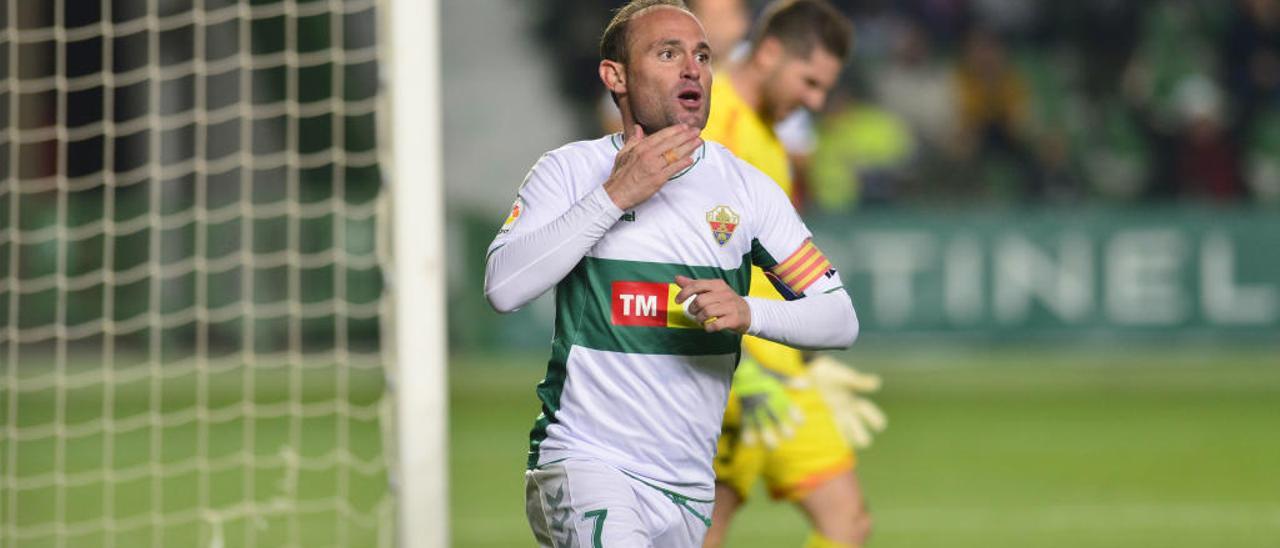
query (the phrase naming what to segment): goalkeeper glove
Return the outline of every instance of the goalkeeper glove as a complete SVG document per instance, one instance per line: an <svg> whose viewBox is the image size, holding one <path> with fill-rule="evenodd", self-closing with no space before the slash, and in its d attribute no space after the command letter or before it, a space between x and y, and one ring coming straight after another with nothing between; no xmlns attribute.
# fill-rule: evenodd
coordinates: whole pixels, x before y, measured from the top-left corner
<svg viewBox="0 0 1280 548"><path fill-rule="evenodd" d="M764 368L752 358L744 358L735 371L732 382L741 407L742 442L749 446L762 442L769 448L776 446L779 440L788 438L795 433L793 426L803 419L802 413L793 404L786 392L786 378Z"/></svg>
<svg viewBox="0 0 1280 548"><path fill-rule="evenodd" d="M861 373L841 362L828 356L821 356L810 361L808 374L830 409L840 432L847 442L856 448L869 447L872 443L872 435L883 431L887 425L887 418L881 409L864 396L869 393L878 391L882 382L878 375Z"/></svg>

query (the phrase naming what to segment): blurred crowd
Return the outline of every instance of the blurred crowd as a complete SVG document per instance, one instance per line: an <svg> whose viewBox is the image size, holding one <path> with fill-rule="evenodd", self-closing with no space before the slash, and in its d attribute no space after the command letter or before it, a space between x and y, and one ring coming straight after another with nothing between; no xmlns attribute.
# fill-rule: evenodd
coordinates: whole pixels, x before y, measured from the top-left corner
<svg viewBox="0 0 1280 548"><path fill-rule="evenodd" d="M793 150L807 209L841 213L859 208L922 204L1113 204L1179 202L1280 205L1280 0L831 0L855 21L855 56L823 111L780 131ZM610 120L596 73L598 35L621 0L549 0L538 3L537 33L553 63L562 92L576 105L583 137L598 135ZM721 59L735 49L716 42L740 43L764 0L692 0Z"/></svg>

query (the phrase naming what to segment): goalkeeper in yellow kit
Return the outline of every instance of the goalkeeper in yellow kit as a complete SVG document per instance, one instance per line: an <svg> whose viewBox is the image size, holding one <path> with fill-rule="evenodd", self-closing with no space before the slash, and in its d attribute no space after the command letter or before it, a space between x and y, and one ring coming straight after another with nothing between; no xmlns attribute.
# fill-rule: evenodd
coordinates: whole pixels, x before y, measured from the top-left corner
<svg viewBox="0 0 1280 548"><path fill-rule="evenodd" d="M717 485L712 525L703 546L719 546L737 509L743 504L756 481L762 476L773 497L797 502L814 527L806 548L862 546L870 532L870 520L854 470L855 458L852 446L869 444L871 431L884 428L884 416L871 404L855 394L878 389L879 378L858 373L830 358L820 357L806 365L800 350L754 337L744 337L744 358L735 375L715 463ZM851 25L845 17L823 0L779 0L768 7L752 37L747 55L722 67L712 85L712 111L702 138L720 143L771 177L791 196L792 178L786 151L772 127L801 106L817 112L837 79L851 43ZM774 269L785 276L810 276L829 267L816 247L810 254L792 258L796 263ZM780 299L792 280L769 280L759 268L754 268L750 295Z"/></svg>

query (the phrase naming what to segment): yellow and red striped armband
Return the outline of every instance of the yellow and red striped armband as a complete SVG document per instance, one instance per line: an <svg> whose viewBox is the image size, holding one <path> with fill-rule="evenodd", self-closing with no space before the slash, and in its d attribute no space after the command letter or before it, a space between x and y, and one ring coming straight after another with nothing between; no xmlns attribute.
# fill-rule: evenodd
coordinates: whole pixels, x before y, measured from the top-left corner
<svg viewBox="0 0 1280 548"><path fill-rule="evenodd" d="M776 265L770 270L774 277L797 295L801 294L831 268L830 262L809 238L790 257Z"/></svg>

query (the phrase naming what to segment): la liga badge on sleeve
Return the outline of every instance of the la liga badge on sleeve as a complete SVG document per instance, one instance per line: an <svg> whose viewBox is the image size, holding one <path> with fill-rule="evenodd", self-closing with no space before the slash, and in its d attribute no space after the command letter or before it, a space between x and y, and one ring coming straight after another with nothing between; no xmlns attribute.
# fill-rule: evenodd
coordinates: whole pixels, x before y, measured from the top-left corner
<svg viewBox="0 0 1280 548"><path fill-rule="evenodd" d="M506 233L512 228L523 212L524 206L522 199L517 197L512 206L512 208L509 214L499 231L501 233Z"/></svg>
<svg viewBox="0 0 1280 548"><path fill-rule="evenodd" d="M723 247L729 241L739 223L740 218L739 215L727 206L720 205L707 212L706 218L716 242Z"/></svg>

